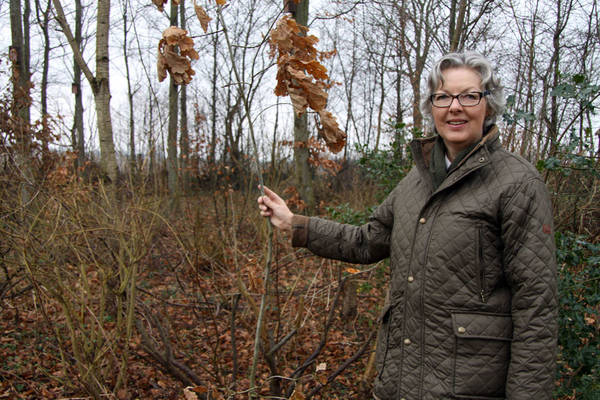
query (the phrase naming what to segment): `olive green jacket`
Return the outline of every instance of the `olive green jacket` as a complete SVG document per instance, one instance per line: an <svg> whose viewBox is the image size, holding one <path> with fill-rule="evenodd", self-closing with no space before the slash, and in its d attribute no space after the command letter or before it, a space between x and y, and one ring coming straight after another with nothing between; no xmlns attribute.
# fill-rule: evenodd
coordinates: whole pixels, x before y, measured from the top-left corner
<svg viewBox="0 0 600 400"><path fill-rule="evenodd" d="M348 262L368 264L390 257L390 288L382 314L376 354L377 376L373 393L381 400L446 399L551 399L555 371L557 340L557 297L556 266L551 204L544 182L529 162L501 148L497 127L493 127L475 148L457 165L451 169L442 184L434 191L428 165L435 138L417 139L411 145L416 165L374 212L368 223L360 227L341 224L323 219L294 216L292 243L306 248L318 255Z"/></svg>

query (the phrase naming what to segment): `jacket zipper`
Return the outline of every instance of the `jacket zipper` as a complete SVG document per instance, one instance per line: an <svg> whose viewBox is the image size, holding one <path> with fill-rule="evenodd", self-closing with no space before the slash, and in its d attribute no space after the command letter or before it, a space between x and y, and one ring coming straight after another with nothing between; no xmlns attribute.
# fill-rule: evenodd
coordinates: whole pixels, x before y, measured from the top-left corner
<svg viewBox="0 0 600 400"><path fill-rule="evenodd" d="M481 227L478 227L478 260L480 276L480 293L482 302L486 304L485 287L485 268L484 264L483 255L482 236Z"/></svg>

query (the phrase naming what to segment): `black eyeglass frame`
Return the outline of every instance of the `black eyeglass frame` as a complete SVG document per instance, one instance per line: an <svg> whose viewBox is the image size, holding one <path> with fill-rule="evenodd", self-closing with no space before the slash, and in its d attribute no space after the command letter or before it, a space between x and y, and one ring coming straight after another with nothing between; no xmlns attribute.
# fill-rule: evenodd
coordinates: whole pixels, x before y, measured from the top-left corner
<svg viewBox="0 0 600 400"><path fill-rule="evenodd" d="M483 91L475 91L457 94L458 95L445 94L452 98L450 102L447 106L440 106L434 104L434 97L437 94L432 94L429 98L432 105L437 108L449 108L454 100L455 98L461 106L466 107L472 107L476 106L480 104L482 98L492 93L490 92L492 91L487 90ZM475 93L479 94L479 98L478 103L465 105L461 101L459 97L468 94L473 94Z"/></svg>

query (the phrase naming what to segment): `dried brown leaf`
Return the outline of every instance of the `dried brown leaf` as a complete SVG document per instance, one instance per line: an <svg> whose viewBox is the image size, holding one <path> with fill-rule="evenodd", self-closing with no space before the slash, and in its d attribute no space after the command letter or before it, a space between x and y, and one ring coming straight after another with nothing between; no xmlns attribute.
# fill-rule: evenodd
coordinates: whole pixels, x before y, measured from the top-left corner
<svg viewBox="0 0 600 400"><path fill-rule="evenodd" d="M305 400L305 396L300 389L296 388L289 399L290 400Z"/></svg>
<svg viewBox="0 0 600 400"><path fill-rule="evenodd" d="M344 148L346 141L346 133L339 128L336 118L328 111L323 110L319 112L321 127L318 128L319 134L325 141L330 151L336 153Z"/></svg>
<svg viewBox="0 0 600 400"><path fill-rule="evenodd" d="M195 0L194 1L194 7L196 15L201 25L201 26L205 33L206 33L208 29L208 25L211 20L211 19L208 15L204 9L204 8L199 5L196 4Z"/></svg>
<svg viewBox="0 0 600 400"><path fill-rule="evenodd" d="M323 88L324 85L319 83L315 84L311 83L303 88L307 91L307 100L310 107L314 110L318 112L324 110L327 104L328 96L327 92Z"/></svg>
<svg viewBox="0 0 600 400"><path fill-rule="evenodd" d="M187 36L188 32L172 25L163 32L163 37L160 41L158 47L158 54L157 64L159 81L165 80L167 72L171 74L176 84L186 84L190 82L192 77L195 73L191 66L191 60L199 58L198 53L193 49L194 40ZM180 49L178 54L177 47Z"/></svg>
<svg viewBox="0 0 600 400"><path fill-rule="evenodd" d="M168 0L152 0L152 3L156 5L159 11L164 11L164 4L166 4Z"/></svg>
<svg viewBox="0 0 600 400"><path fill-rule="evenodd" d="M307 107L308 107L308 103L304 95L302 90L295 88L289 88L289 94L296 116L299 117L305 112Z"/></svg>
<svg viewBox="0 0 600 400"><path fill-rule="evenodd" d="M216 0L216 3L221 6L225 5L226 4L226 0Z"/></svg>
<svg viewBox="0 0 600 400"><path fill-rule="evenodd" d="M157 64L158 76L159 82L162 82L167 76L167 62L165 57L161 51L160 47L160 43L159 46L157 60Z"/></svg>

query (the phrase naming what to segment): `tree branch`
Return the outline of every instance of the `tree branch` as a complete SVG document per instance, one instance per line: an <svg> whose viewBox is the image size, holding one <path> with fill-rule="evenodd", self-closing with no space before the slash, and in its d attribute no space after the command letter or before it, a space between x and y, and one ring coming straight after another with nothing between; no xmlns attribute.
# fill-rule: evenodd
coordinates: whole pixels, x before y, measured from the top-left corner
<svg viewBox="0 0 600 400"><path fill-rule="evenodd" d="M89 68L83 57L74 37L69 25L68 24L60 0L52 0L57 15L55 16L61 27L73 52L76 61L83 72L95 93L97 84L96 79L94 75Z"/></svg>

